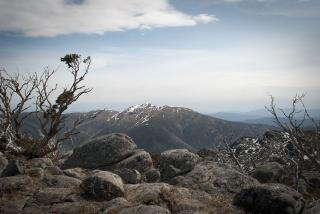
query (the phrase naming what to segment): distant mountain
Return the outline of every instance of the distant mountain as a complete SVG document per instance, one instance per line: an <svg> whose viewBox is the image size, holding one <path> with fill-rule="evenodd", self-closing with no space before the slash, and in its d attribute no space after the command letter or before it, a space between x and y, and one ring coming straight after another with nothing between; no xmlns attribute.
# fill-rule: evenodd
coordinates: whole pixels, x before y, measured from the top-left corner
<svg viewBox="0 0 320 214"><path fill-rule="evenodd" d="M267 110L263 108L264 109L258 109L247 112L243 113L245 114L248 115L257 115L261 117L269 117L270 115L270 114ZM308 109L308 113L313 117L318 118L320 117L320 109ZM296 110L301 112L297 114L297 117L303 117L304 111L302 109L298 109ZM289 113L291 109L287 108L284 108L284 111L287 113ZM278 114L282 114L280 110L277 111Z"/></svg>
<svg viewBox="0 0 320 214"><path fill-rule="evenodd" d="M247 123L250 124L260 124L274 126L276 125L273 118L272 118L270 113L267 110L263 109L253 110L255 111L245 112L220 112L209 114L210 116L230 121ZM311 116L317 120L319 120L320 116L320 109L312 109L308 111ZM308 120L306 120L303 126L308 128L313 126L312 122ZM278 112L280 117L279 116L280 121L284 122L288 122L286 118L284 117L283 117L281 112ZM303 115L302 111L301 113L297 115L296 119L301 122ZM284 110L287 112L290 110L286 109Z"/></svg>
<svg viewBox="0 0 320 214"><path fill-rule="evenodd" d="M232 121L240 122L248 120L253 120L261 118L261 116L259 115L250 114L244 113L226 112L219 112L215 113L209 114L210 116L218 118L225 120Z"/></svg>
<svg viewBox="0 0 320 214"><path fill-rule="evenodd" d="M138 146L150 152L159 153L167 149L180 148L186 148L192 151L198 150L202 148L209 148L215 146L223 137L232 137L237 138L243 136L262 136L265 132L274 127L262 125L255 125L236 122L231 122L201 114L187 108L180 107L162 106L160 107L149 104L143 104L130 107L121 112L113 111L104 111L95 118L84 123L78 128L80 134L75 136L69 141L64 144L64 149L69 150L85 143L91 138L115 132L122 132L127 134L132 137ZM93 114L97 112L89 112L87 113L74 113L66 115L68 127L75 119L83 114ZM26 124L31 124L27 126L32 129L36 135L40 131L35 131L36 123L31 117Z"/></svg>

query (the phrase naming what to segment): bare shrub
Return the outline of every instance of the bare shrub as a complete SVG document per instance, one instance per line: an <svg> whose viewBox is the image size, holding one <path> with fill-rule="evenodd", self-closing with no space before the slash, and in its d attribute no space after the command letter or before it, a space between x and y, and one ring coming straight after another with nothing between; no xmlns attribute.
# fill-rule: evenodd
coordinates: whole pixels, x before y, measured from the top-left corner
<svg viewBox="0 0 320 214"><path fill-rule="evenodd" d="M52 78L56 71L46 68L41 75L33 74L22 77L18 74L11 76L4 69L0 70L0 80L1 78L0 90L1 136L3 139L4 144L8 142L14 142L18 147L22 148L22 152L29 157L41 157L54 154L57 152L61 143L77 133L76 128L87 119L95 117L98 114L87 115L74 121L71 127L67 129L65 126L65 121L66 117L65 112L68 108L82 96L91 92L92 88L88 88L82 84L89 71L91 63L90 56L84 59L78 54L66 54L60 61L66 64L72 80L69 86L62 88L62 92L59 93L59 89L57 84L52 88L48 85L52 83ZM42 136L36 139L32 137L27 133L23 133L21 128L24 120L33 113L36 114L40 125ZM36 103L32 107L29 102L34 98ZM35 108L36 112L26 112L31 107ZM59 94L53 97L57 93Z"/></svg>
<svg viewBox="0 0 320 214"><path fill-rule="evenodd" d="M1 147L5 150L8 146L11 147L15 140L20 140L23 138L22 125L23 121L29 116L30 116L31 112L25 113L31 106L29 103L37 86L36 75L28 75L22 76L19 74L10 75L3 67L0 71L0 124L0 129Z"/></svg>
<svg viewBox="0 0 320 214"><path fill-rule="evenodd" d="M273 95L271 98L270 106L265 108L273 115L274 121L281 130L283 136L275 135L272 145L277 145L269 148L276 152L294 168L295 174L295 181L296 179L295 188L299 189L299 180L303 179L308 182L303 175L303 169L314 170L320 172L320 164L319 160L320 156L320 140L319 123L315 119L311 117L304 103L305 94L299 95L297 94L292 101L290 111L285 111L284 109L276 107L275 101ZM310 130L306 130L303 125L305 124L306 120L310 120L314 127ZM297 117L302 114L301 120ZM284 117L284 122L279 118ZM278 112L280 112L280 116Z"/></svg>

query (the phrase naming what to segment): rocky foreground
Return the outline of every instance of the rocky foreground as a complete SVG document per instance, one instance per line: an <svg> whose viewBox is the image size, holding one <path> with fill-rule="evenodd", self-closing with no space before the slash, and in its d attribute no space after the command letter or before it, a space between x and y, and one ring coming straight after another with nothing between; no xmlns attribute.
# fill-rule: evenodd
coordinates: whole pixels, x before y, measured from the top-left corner
<svg viewBox="0 0 320 214"><path fill-rule="evenodd" d="M53 161L47 158L37 158L29 160L4 153L0 153L0 213L84 213L133 214L137 213L148 214L164 214L175 213L179 214L232 213L293 214L302 214L320 213L320 202L316 201L308 205L300 193L282 184L276 183L261 183L264 177L258 172L256 178L245 175L227 166L218 163L205 157L201 157L184 149L169 150L162 153L159 158L152 158L148 152L138 148L131 138L123 134L112 134L97 138L85 145L75 149L72 155L63 160Z"/></svg>

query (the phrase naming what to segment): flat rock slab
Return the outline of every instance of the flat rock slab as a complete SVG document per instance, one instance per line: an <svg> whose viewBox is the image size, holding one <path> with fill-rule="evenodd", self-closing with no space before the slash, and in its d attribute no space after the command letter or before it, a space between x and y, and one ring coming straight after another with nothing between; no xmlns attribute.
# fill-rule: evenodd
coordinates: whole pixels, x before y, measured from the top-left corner
<svg viewBox="0 0 320 214"><path fill-rule="evenodd" d="M52 214L95 214L102 210L103 209L103 205L102 203L94 202L82 201L80 202L68 202L55 204L48 206L32 207L28 207L24 209L22 213L27 214L41 213Z"/></svg>
<svg viewBox="0 0 320 214"><path fill-rule="evenodd" d="M33 182L31 178L29 176L25 175L17 175L19 176L15 176L0 178L0 196L6 193L11 193L17 191L22 191L26 190L32 186Z"/></svg>
<svg viewBox="0 0 320 214"><path fill-rule="evenodd" d="M121 210L125 208L131 207L132 206L130 202L128 202L125 198L121 197L117 197L119 198L116 198L106 202L104 205L104 210L103 214L113 214L117 213Z"/></svg>
<svg viewBox="0 0 320 214"><path fill-rule="evenodd" d="M65 188L76 188L80 186L81 182L81 180L71 177L63 175L46 175L43 180L46 183L48 187Z"/></svg>
<svg viewBox="0 0 320 214"><path fill-rule="evenodd" d="M163 208L159 206L153 205L148 206L144 205L139 205L137 206L128 208L124 208L124 209L118 212L118 214L170 214L171 212L167 209Z"/></svg>
<svg viewBox="0 0 320 214"><path fill-rule="evenodd" d="M221 201L216 199L207 193L203 191L189 189L175 186L164 183L141 183L143 184L129 185L125 185L126 191L126 198L131 204L135 204L156 205L169 210L174 213L221 213L221 207L226 206ZM227 212L232 213L238 213L230 207L224 207L223 209ZM231 199L230 202L231 205Z"/></svg>
<svg viewBox="0 0 320 214"><path fill-rule="evenodd" d="M27 201L26 206L26 207L37 206L44 206L51 205L57 203L69 202L73 201L71 196L75 193L74 189L64 188L46 188L40 190L33 194L33 196Z"/></svg>
<svg viewBox="0 0 320 214"><path fill-rule="evenodd" d="M204 191L210 194L213 194L217 192L226 193L238 193L242 188L260 184L257 180L249 176L247 176L235 170L223 167L218 166L218 164L214 162L210 161L204 161L198 163L191 172L185 175L178 176L171 180L170 183L188 188L196 189Z"/></svg>

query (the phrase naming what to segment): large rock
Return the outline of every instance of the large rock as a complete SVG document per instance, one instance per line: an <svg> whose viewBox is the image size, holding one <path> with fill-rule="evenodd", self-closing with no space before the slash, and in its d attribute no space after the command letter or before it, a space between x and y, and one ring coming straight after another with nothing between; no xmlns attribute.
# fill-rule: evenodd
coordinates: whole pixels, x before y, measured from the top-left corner
<svg viewBox="0 0 320 214"><path fill-rule="evenodd" d="M74 149L73 154L63 163L63 168L73 168L78 167L91 169L95 169L103 167L112 165L128 157L133 154L134 150L136 149L136 145L130 137L124 134L111 134L103 136L94 139L86 144L78 148Z"/></svg>
<svg viewBox="0 0 320 214"><path fill-rule="evenodd" d="M48 186L48 187L63 188L76 188L80 186L81 182L81 180L71 177L63 175L46 175L43 180Z"/></svg>
<svg viewBox="0 0 320 214"><path fill-rule="evenodd" d="M115 173L121 177L124 183L131 184L135 184L140 183L141 179L141 175L140 172L134 169L130 169L124 168L114 171L114 173Z"/></svg>
<svg viewBox="0 0 320 214"><path fill-rule="evenodd" d="M115 198L124 196L124 189L122 179L117 175L110 172L104 171L96 171L94 174L88 177L82 182L81 187L83 191L83 195L87 198L97 200L111 200Z"/></svg>
<svg viewBox="0 0 320 214"><path fill-rule="evenodd" d="M213 194L217 192L231 193L235 193L239 192L242 188L250 186L260 184L257 180L249 176L247 176L233 169L228 168L225 166L219 166L216 162L208 161L203 161L198 163L192 171L185 175L176 177L170 181L171 183L189 188L202 190L208 192L209 194Z"/></svg>
<svg viewBox="0 0 320 214"><path fill-rule="evenodd" d="M142 173L146 171L152 167L152 159L149 153L141 149L137 149L131 156L109 167L105 167L106 170L111 169L109 170L116 169L123 169L121 168L133 169L137 170Z"/></svg>
<svg viewBox="0 0 320 214"><path fill-rule="evenodd" d="M240 207L249 212L255 213L268 214L300 214L304 210L305 202L301 194L294 190L284 185L280 184L263 184L265 185L255 186L251 187L242 189L240 193L236 194L234 200L234 204Z"/></svg>
<svg viewBox="0 0 320 214"><path fill-rule="evenodd" d="M9 193L17 191L23 191L31 187L33 183L32 179L29 176L25 175L17 175L19 176L15 176L0 178L0 196L6 193Z"/></svg>
<svg viewBox="0 0 320 214"><path fill-rule="evenodd" d="M280 183L284 175L284 167L278 163L276 162L268 162L258 167L252 172L251 176L257 179L259 182L264 183Z"/></svg>
<svg viewBox="0 0 320 214"><path fill-rule="evenodd" d="M160 164L159 168L160 168L161 177L163 180L167 180L179 175L181 175L190 172L194 167L199 160L199 156L195 154L190 152L186 149L176 149L172 150L168 150L160 154Z"/></svg>
<svg viewBox="0 0 320 214"><path fill-rule="evenodd" d="M2 171L1 176L2 177L14 176L19 175L24 173L24 169L20 162L17 160L9 160L9 161L5 169Z"/></svg>

